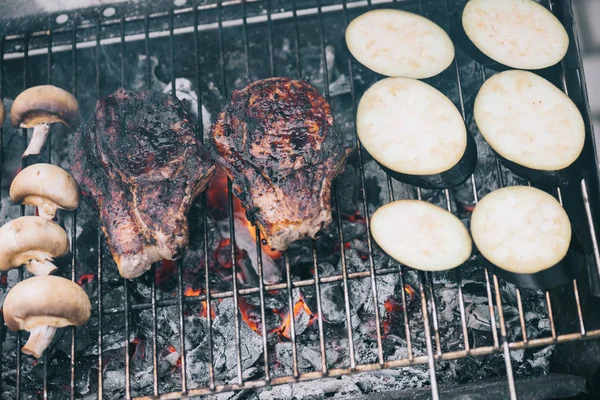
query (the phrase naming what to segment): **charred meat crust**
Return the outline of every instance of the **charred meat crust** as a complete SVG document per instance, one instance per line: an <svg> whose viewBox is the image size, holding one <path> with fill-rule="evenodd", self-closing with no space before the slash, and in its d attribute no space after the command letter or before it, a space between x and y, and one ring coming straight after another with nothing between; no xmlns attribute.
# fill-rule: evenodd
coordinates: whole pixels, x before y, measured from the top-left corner
<svg viewBox="0 0 600 400"><path fill-rule="evenodd" d="M219 115L212 128L212 153L218 165L224 169L232 180L235 193L241 200L250 221L257 224L273 249L284 250L295 240L315 236L318 231L331 222L331 182L343 169L351 148L343 145L334 128L334 118L329 104L315 88L306 82L287 78L273 78L255 82L243 89L233 93L230 102Z"/></svg>
<svg viewBox="0 0 600 400"><path fill-rule="evenodd" d="M76 132L72 154L72 173L81 186L95 198L99 211L103 231L108 240L110 250L122 276L129 278L137 277L150 268L152 263L159 260L176 258L187 244L188 234L187 213L196 195L204 190L215 169L195 135L197 128L178 99L154 91L130 92L120 90L98 101L95 115Z"/></svg>

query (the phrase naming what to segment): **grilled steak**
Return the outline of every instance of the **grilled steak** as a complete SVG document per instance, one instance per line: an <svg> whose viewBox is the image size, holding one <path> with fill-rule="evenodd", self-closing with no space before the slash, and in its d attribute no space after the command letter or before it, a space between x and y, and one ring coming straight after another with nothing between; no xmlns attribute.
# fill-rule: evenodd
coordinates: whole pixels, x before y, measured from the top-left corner
<svg viewBox="0 0 600 400"><path fill-rule="evenodd" d="M163 259L171 260L178 256L188 240L188 225L186 215L194 198L205 188L210 177L214 171L214 166L208 161L200 143L194 136L195 125L178 100L170 96L151 91L139 92L130 92L120 89L113 94L98 101L95 114L75 135L72 172L79 184L95 198L99 210L102 229L108 240L109 248L122 276L129 279L137 277L150 268L153 262Z"/></svg>
<svg viewBox="0 0 600 400"><path fill-rule="evenodd" d="M272 248L279 250L286 250L292 241L313 236L332 221L330 198L332 180L342 171L351 149L343 145L333 128L334 118L328 103L313 86L303 81L280 78L273 78L255 82L240 91L235 91L228 106L220 113L212 129L212 151L217 164L224 168L232 180L234 192L241 200L250 221L258 226Z"/></svg>

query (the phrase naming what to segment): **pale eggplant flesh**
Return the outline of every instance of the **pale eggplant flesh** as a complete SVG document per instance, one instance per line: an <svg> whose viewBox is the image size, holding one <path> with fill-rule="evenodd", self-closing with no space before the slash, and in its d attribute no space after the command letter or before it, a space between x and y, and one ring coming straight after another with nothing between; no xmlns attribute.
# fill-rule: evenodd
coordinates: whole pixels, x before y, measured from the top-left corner
<svg viewBox="0 0 600 400"><path fill-rule="evenodd" d="M476 61L485 66L498 71L510 69L545 70L556 64L565 56L569 46L569 37L561 23L548 9L532 0L469 0L459 11L462 20L452 24L451 37L457 46L465 51Z"/></svg>
<svg viewBox="0 0 600 400"><path fill-rule="evenodd" d="M532 72L515 70L498 73L487 79L477 94L474 105L474 117L481 134L501 161L514 173L538 186L548 187L567 186L581 179L583 167L583 155L586 149L586 126L580 111L571 99L549 81Z"/></svg>
<svg viewBox="0 0 600 400"><path fill-rule="evenodd" d="M356 130L361 143L368 154L390 175L401 182L429 189L448 189L459 185L467 180L474 172L477 162L477 147L474 139L467 130L462 116L453 103L442 93L430 85L414 79L397 77L384 79L374 84L363 94L357 109Z"/></svg>
<svg viewBox="0 0 600 400"><path fill-rule="evenodd" d="M398 77L405 77L419 79L427 78L437 75L448 68L454 59L455 52L453 43L447 33L440 27L430 20L420 15L396 9L380 9L367 12L352 20L342 33L342 46L354 61L381 76Z"/></svg>
<svg viewBox="0 0 600 400"><path fill-rule="evenodd" d="M582 244L581 239L576 230L573 229L573 234L568 252L564 258L556 264L548 269L531 274L522 274L508 271L497 267L492 263L485 259L487 267L494 273L504 280L511 283L520 288L526 289L545 290L572 283L574 279L578 278L583 270L587 262L585 252Z"/></svg>
<svg viewBox="0 0 600 400"><path fill-rule="evenodd" d="M576 278L586 262L586 258L581 238L563 207L553 196L539 189L527 186L509 186L492 192L482 198L475 207L471 216L470 227L473 240L482 258L487 261L489 269L505 280L521 288L546 289L566 284Z"/></svg>

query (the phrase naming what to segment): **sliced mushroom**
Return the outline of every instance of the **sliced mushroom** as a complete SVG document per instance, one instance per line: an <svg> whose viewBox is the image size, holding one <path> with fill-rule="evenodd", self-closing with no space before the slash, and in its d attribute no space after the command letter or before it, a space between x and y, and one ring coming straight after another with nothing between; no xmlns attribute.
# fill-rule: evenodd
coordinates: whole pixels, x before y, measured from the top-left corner
<svg viewBox="0 0 600 400"><path fill-rule="evenodd" d="M70 128L79 119L79 106L75 97L68 92L60 88L50 85L43 85L29 88L18 95L13 104L11 110L11 122L14 127L29 128L34 128L32 138L30 143L22 157L39 154L45 142L50 130L50 125L54 123L60 123Z"/></svg>
<svg viewBox="0 0 600 400"><path fill-rule="evenodd" d="M89 320L91 312L91 304L87 293L77 284L65 278L54 276L37 276L20 282L11 289L5 299L3 309L5 323L11 331L25 330L30 332L29 339L22 348L23 353L40 358L52 340L57 328L73 325L80 326L84 324Z"/></svg>
<svg viewBox="0 0 600 400"><path fill-rule="evenodd" d="M0 228L0 270L8 270L23 265L34 275L48 275L58 268L52 263L53 259L66 253L69 249L69 242L66 232L57 224L44 218L33 216L24 216L11 221Z"/></svg>
<svg viewBox="0 0 600 400"><path fill-rule="evenodd" d="M66 171L61 168L51 164L39 163L41 164L34 164L22 170L14 179L10 188L10 197L13 202L30 205L38 207L39 215L44 218L53 219L58 208L70 211L76 209L79 203L80 195L79 187L73 177Z"/></svg>

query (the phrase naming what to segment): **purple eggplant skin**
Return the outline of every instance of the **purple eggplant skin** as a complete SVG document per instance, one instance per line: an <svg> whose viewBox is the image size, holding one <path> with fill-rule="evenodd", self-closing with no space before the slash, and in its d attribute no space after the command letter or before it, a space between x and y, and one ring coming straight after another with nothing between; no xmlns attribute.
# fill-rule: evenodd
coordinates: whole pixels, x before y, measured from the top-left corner
<svg viewBox="0 0 600 400"><path fill-rule="evenodd" d="M503 164L512 172L515 174L537 186L545 188L562 187L566 187L572 184L576 184L580 182L582 178L581 156L572 164L568 167L563 169L554 171L538 170L529 168L508 160L504 158L494 151Z"/></svg>
<svg viewBox="0 0 600 400"><path fill-rule="evenodd" d="M522 289L528 289L545 290L572 283L574 279L578 278L586 268L587 260L583 245L580 237L576 230L572 228L572 236L570 246L566 256L559 262L555 265L545 270L532 274L522 274L510 272L495 266L490 262L486 260L486 266L494 273L504 280L513 284Z"/></svg>
<svg viewBox="0 0 600 400"><path fill-rule="evenodd" d="M451 189L465 182L474 172L477 164L477 147L474 138L467 131L467 145L463 156L458 163L448 170L437 174L429 175L411 175L398 172L390 169L381 164L373 157L380 167L393 178L401 182L426 189Z"/></svg>

